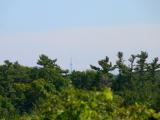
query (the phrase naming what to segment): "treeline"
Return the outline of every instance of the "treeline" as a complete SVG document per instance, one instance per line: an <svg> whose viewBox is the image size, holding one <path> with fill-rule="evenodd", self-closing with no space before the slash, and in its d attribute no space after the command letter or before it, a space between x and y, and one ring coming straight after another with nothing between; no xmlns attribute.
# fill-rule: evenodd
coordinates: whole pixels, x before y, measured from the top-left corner
<svg viewBox="0 0 160 120"><path fill-rule="evenodd" d="M99 66L90 65L92 69L84 71L75 71L69 72L69 70L63 70L60 66L56 64L57 59L50 59L48 56L41 54L37 62L38 66L34 67L29 67L21 65L17 62L11 62L8 60L4 61L4 64L0 65L0 119L5 120L160 120L160 64L158 58L154 58L151 62L148 62L148 54L142 51L141 53L136 55L132 55L128 60L124 60L122 52L118 52L117 57L116 64L114 65L110 62L109 57L98 61ZM113 74L114 69L118 71L118 74Z"/></svg>

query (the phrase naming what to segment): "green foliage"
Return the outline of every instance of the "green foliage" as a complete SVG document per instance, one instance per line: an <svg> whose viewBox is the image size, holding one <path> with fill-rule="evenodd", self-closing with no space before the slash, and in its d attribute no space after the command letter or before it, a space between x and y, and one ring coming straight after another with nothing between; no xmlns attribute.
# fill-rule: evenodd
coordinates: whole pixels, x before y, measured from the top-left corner
<svg viewBox="0 0 160 120"><path fill-rule="evenodd" d="M4 61L4 65L0 65L0 119L5 120L160 120L160 70L160 66L158 58L154 58L150 63L147 62L148 54L142 51L141 53L136 55L132 55L128 61L129 64L126 64L122 52L118 52L116 64L114 65L109 61L109 57L98 61L99 67L91 65L92 70L82 71L74 71L69 74L68 70L64 70L56 64L56 59L51 59L47 56L42 54L39 58L37 64L40 66L33 67L29 67L21 65L17 62L11 62L8 60ZM116 69L120 72L116 76L111 72Z"/></svg>
<svg viewBox="0 0 160 120"><path fill-rule="evenodd" d="M71 81L72 79L72 84L78 88L82 88L88 90L89 90L93 89L97 87L97 84L98 74L94 71L89 70L84 72L77 71L73 71L71 75L70 74Z"/></svg>

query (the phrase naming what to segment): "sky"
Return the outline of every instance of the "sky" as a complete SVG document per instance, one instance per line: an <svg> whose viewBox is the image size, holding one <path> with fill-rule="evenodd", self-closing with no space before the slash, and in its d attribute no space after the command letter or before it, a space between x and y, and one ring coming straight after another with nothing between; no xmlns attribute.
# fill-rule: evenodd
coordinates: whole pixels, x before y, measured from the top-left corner
<svg viewBox="0 0 160 120"><path fill-rule="evenodd" d="M143 50L148 52L151 58L154 57L160 57L159 49L160 47L160 0L44 0L0 0L0 64L6 59L13 61L18 60L21 64L35 66L39 55L41 54L45 54L52 58L58 58L58 64L64 68L70 68L70 60L72 57L73 69L82 70L89 69L89 64L97 64L97 61L104 58L105 56L109 56L113 62L116 58L117 51L123 51L127 59L130 54L136 54Z"/></svg>

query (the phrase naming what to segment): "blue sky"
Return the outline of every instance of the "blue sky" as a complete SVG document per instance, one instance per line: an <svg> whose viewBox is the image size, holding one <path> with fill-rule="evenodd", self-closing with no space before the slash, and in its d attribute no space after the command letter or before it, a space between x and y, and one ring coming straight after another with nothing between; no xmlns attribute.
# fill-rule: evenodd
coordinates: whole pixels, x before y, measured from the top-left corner
<svg viewBox="0 0 160 120"><path fill-rule="evenodd" d="M128 55L134 53L136 53L141 50L145 50L149 52L152 57L157 56L159 57L159 50L158 50L160 42L160 0L0 0L0 63L5 59L17 60L26 65L34 65L39 54L44 53L54 58L58 58L60 64L66 68L68 68L70 59L72 57L75 69L88 69L90 63L96 64L96 61L108 55L113 59L118 51L122 51Z"/></svg>
<svg viewBox="0 0 160 120"><path fill-rule="evenodd" d="M46 31L51 29L60 28L90 26L108 26L112 25L131 24L155 24L160 23L160 0L44 0L0 0L0 32L23 32Z"/></svg>

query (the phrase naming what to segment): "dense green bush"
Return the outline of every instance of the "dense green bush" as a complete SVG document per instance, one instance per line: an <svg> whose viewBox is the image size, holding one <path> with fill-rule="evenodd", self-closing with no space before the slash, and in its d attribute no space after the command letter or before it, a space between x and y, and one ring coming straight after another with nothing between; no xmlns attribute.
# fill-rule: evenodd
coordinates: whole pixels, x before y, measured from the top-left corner
<svg viewBox="0 0 160 120"><path fill-rule="evenodd" d="M91 65L92 70L82 71L73 71L70 73L66 70L61 69L61 67L56 64L56 59L52 60L45 55L41 55L37 63L40 66L32 67L28 67L21 65L17 62L12 62L5 60L3 65L0 65L0 119L9 120L160 120L160 70L159 72L160 66L158 58L154 58L152 62L148 63L147 61L148 55L146 52L142 52L136 55L132 55L127 65L125 62L122 52L119 52L117 61L115 65L110 62L108 57L99 61L98 62L99 66L98 67ZM117 70L120 72L115 76L112 71Z"/></svg>

